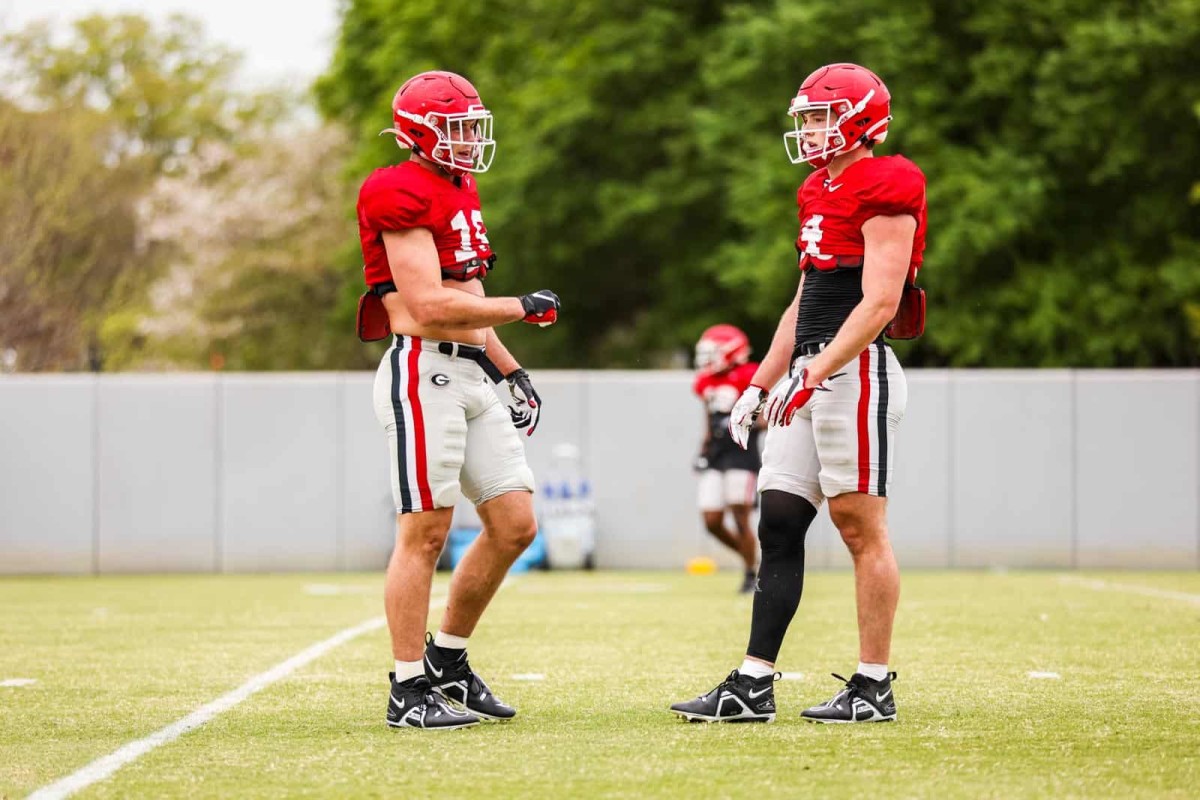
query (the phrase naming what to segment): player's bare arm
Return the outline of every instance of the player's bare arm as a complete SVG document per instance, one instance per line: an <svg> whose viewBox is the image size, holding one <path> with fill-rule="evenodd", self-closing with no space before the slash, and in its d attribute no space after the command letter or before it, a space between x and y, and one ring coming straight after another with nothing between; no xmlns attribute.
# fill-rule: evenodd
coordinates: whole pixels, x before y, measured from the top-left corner
<svg viewBox="0 0 1200 800"><path fill-rule="evenodd" d="M708 468L709 464L707 455L711 440L711 434L708 409L704 406L703 411L703 421L702 436L699 450L694 463L694 469L697 471L702 471Z"/></svg>
<svg viewBox="0 0 1200 800"><path fill-rule="evenodd" d="M542 400L534 388L528 374L520 365L500 339L493 328L487 328L485 347L489 359L495 365L506 382L511 399L508 408L514 426L519 430L524 430L526 436L532 436L538 425L542 408Z"/></svg>
<svg viewBox="0 0 1200 800"><path fill-rule="evenodd" d="M494 328L487 328L485 346L489 358L505 377L522 367L502 342Z"/></svg>
<svg viewBox="0 0 1200 800"><path fill-rule="evenodd" d="M428 338L482 345L486 342L486 330L492 326L522 320L526 314L520 299L515 297L487 298L479 280L462 282L442 279L438 256L432 233L426 227L397 231L384 231L382 235L391 271L397 290L382 297L394 332Z"/></svg>
<svg viewBox="0 0 1200 800"><path fill-rule="evenodd" d="M752 381L752 385L764 388L770 388L787 373L791 359L794 334L800 299L803 291L804 277L802 273L796 292L792 301L782 314L768 351L764 357Z"/></svg>
<svg viewBox="0 0 1200 800"><path fill-rule="evenodd" d="M895 315L909 267L917 221L910 215L872 217L862 225L865 250L862 283L863 299L853 310L830 343L807 366L806 386L815 386L846 365L876 339Z"/></svg>
<svg viewBox="0 0 1200 800"><path fill-rule="evenodd" d="M744 391L731 412L729 426L732 438L743 449L747 449L750 429L756 425L762 427L759 418L767 399L767 388L776 384L788 372L791 356L792 342L804 280L803 273L793 300L782 315L767 353L757 369L749 387Z"/></svg>

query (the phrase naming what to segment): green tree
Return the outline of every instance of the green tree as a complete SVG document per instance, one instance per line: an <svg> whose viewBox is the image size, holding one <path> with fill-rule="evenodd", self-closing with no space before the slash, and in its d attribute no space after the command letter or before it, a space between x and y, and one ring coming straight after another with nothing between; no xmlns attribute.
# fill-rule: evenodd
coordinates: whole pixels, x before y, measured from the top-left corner
<svg viewBox="0 0 1200 800"><path fill-rule="evenodd" d="M0 100L0 351L13 355L20 370L78 369L96 355L88 352L107 309L129 296L135 287L130 284L146 254L137 244L136 203L144 177L136 167L107 165L93 143L109 129L101 118L85 111L26 112Z"/></svg>
<svg viewBox="0 0 1200 800"><path fill-rule="evenodd" d="M342 38L330 72L317 86L326 114L349 122L365 142L355 163L360 181L369 169L405 157L390 141L373 136L390 122L389 102L400 81L420 70L437 67L459 71L476 81L497 118L499 153L493 168L481 181L485 213L499 255L498 270L487 280L492 293L515 293L545 286L562 290L566 304L562 321L548 332L509 327L504 333L526 360L555 365L622 363L650 366L662 362L678 340L678 321L696 316L688 325L696 333L715 318L710 300L719 289L696 267L723 223L711 167L698 159L690 130L692 109L702 100L693 74L707 37L720 22L719 3L567 3L548 1L487 5L455 0L440 6L395 2L348 4Z"/></svg>
<svg viewBox="0 0 1200 800"><path fill-rule="evenodd" d="M141 203L144 237L167 248L163 276L152 284L145 303L109 316L103 333L110 366L118 369L172 366L264 370L368 367L376 356L353 337L353 317L339 313L341 295L350 287L335 265L347 260L337 252L346 244L346 210L354 201L342 174L346 145L340 129L270 126L239 138L237 146L207 144L172 175L160 177Z"/></svg>
<svg viewBox="0 0 1200 800"><path fill-rule="evenodd" d="M1171 366L1198 363L1200 335L1200 227L1194 187L1199 170L1200 1L1069 0L1033 5L1021 0L965 5L946 0L717 2L503 2L486 6L455 0L435 6L398 0L359 0L345 3L340 45L318 91L327 116L346 121L361 143L353 163L356 177L400 157L388 140L373 138L387 124L389 98L401 80L425 68L447 68L471 77L496 115L499 155L480 185L501 263L489 290L509 292L548 284L564 296L563 322L549 333L514 330L507 337L547 364L648 366L689 345L704 326L721 319L745 325L761 348L794 287L795 188L808 172L785 163L780 136L790 123L784 112L801 79L820 63L854 60L880 72L893 92L894 131L879 153L906 153L929 177L930 236L923 282L931 296L927 336L901 348L911 365Z"/></svg>
<svg viewBox="0 0 1200 800"><path fill-rule="evenodd" d="M142 16L131 14L109 15L93 14L72 21L65 37L48 21L38 21L0 38L8 97L43 108L87 108L102 114L112 125L112 133L103 144L110 159L148 158L156 171L175 169L206 140L229 140L243 123L259 121L281 109L277 92L239 92L232 85L241 57L223 46L208 43L199 20L175 13L158 26Z"/></svg>
<svg viewBox="0 0 1200 800"><path fill-rule="evenodd" d="M287 282L266 277L288 254L305 266L333 259L315 249L322 236L304 220L344 213L345 197L331 201L331 209L312 210L328 195L326 185L290 185L286 195L272 196L270 189L292 170L282 154L269 159L270 170L261 168L264 140L275 136L274 150L286 152L278 142L313 132L283 125L294 122L296 100L279 91L241 92L234 85L237 55L207 42L197 21L176 15L157 26L137 15L92 15L72 22L64 32L40 22L0 37L0 64L7 100L0 98L0 235L0 351L16 351L18 369L124 368L151 365L207 365L211 341L156 340L154 333L178 310L162 303L175 281L186 280L198 237L163 210L163 193L171 186L181 193L198 191L209 204L188 206L199 232L227 206L235 206L245 181L242 158L259 159L245 167L258 181L262 208L278 207L280 224L257 238L232 225L222 229L229 241L208 243L226 256L219 287L248 282L273 287L285 305L266 314L252 302L253 318L227 328L247 331L246 349L267 320L287 320L271 333L277 340L301 342L302 320L311 320L312 310L332 307L341 281L328 297L286 292L303 280ZM273 361L247 359L244 364L277 368L307 364L297 344ZM297 225L292 238L278 232L286 224ZM335 147L327 147L324 156L341 158ZM278 247L267 251L262 245L273 237ZM244 304L252 292L237 294Z"/></svg>

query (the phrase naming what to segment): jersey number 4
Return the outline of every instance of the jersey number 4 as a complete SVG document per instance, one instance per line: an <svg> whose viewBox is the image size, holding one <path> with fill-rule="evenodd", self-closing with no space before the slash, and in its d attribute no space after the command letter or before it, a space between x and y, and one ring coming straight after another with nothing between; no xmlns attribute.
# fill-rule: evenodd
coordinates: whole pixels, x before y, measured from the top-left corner
<svg viewBox="0 0 1200 800"><path fill-rule="evenodd" d="M806 245L804 253L813 257L823 259L827 259L831 257L822 253L819 248L823 235L821 227L824 217L820 215L814 214L804 223L799 237Z"/></svg>
<svg viewBox="0 0 1200 800"><path fill-rule="evenodd" d="M460 233L460 248L455 252L456 262L464 262L479 257L473 245L472 233L480 245L485 246L489 245L482 219L482 215L480 209L472 209L469 224L464 210L459 210L452 219L450 224L453 229Z"/></svg>

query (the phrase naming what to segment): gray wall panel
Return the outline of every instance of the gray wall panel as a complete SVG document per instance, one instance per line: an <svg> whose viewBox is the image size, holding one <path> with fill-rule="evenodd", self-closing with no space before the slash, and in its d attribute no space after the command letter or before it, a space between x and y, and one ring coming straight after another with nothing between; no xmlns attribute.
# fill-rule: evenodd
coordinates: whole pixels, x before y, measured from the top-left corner
<svg viewBox="0 0 1200 800"><path fill-rule="evenodd" d="M389 451L383 429L373 411L373 373L348 373L340 376L341 419L343 440L341 479L344 495L342 500L338 568L354 570L384 570L390 555L395 537L395 507L389 483Z"/></svg>
<svg viewBox="0 0 1200 800"><path fill-rule="evenodd" d="M588 373L579 371L539 371L531 375L536 390L542 399L544 412L533 435L520 437L525 445L527 460L534 473L540 491L556 477L556 466L553 454L556 445L571 444L580 448L584 473L591 475L589 464L592 455L588 450L585 438L586 392ZM496 387L501 401L507 404L512 401L505 383Z"/></svg>
<svg viewBox="0 0 1200 800"><path fill-rule="evenodd" d="M676 539L680 550L675 562L668 566L676 567L695 557L707 557L713 559L721 569L739 571L744 568L741 556L722 544L706 530L698 504L699 474L691 470L691 466L700 449L700 444L707 428L707 411L705 406L688 385L688 405L673 408L672 412L682 417L685 427L690 426L689 434L685 441L680 442L681 447L680 454L685 460L676 465L676 469L684 469L690 472L686 490L686 498L691 517L686 521L681 520L682 535ZM726 513L725 524L730 531L736 529L733 517ZM757 513L751 513L752 531L757 532ZM603 373L595 373L602 379Z"/></svg>
<svg viewBox="0 0 1200 800"><path fill-rule="evenodd" d="M383 569L394 536L385 441L371 408L372 373L284 375L0 376L0 573L172 570L284 570ZM1198 567L1200 559L1200 371L909 371L910 407L898 437L891 505L892 537L902 566L979 566ZM547 411L536 436L525 441L530 464L542 486L554 475L553 447L564 442L579 444L598 507L598 562L601 566L679 568L689 557L706 554L735 570L739 561L703 532L695 501L695 477L690 468L702 430L689 372L537 372L534 377ZM849 566L849 558L823 508L808 538L808 564L815 568Z"/></svg>
<svg viewBox="0 0 1200 800"><path fill-rule="evenodd" d="M1077 562L1080 567L1175 568L1200 566L1200 541L1186 533L1200 531L1198 500L1200 480L1200 378L1185 372L1163 372L1151 375L1106 371L1077 373L1077 438L1079 453L1076 475L1078 522Z"/></svg>
<svg viewBox="0 0 1200 800"><path fill-rule="evenodd" d="M596 487L598 540L596 565L604 567L679 567L693 550L695 503L691 465L695 449L699 414L694 411L690 373L608 371L596 374L587 384L588 430L585 457Z"/></svg>
<svg viewBox="0 0 1200 800"><path fill-rule="evenodd" d="M98 563L100 572L209 571L216 569L215 510L216 489L215 380L213 375L174 376L169 383L152 376L104 376L98 384L98 529Z"/></svg>
<svg viewBox="0 0 1200 800"><path fill-rule="evenodd" d="M907 370L906 374L909 393L906 415L897 433L894 471L889 500L889 532L900 567L945 567L950 565L952 540L949 499L952 487L951 440L951 373L945 370Z"/></svg>
<svg viewBox="0 0 1200 800"><path fill-rule="evenodd" d="M985 372L954 372L952 394L955 411L952 430L954 566L1069 567L1072 545L1072 461L1073 457L1072 380L1070 372L1053 370L1030 372L1000 370Z"/></svg>
<svg viewBox="0 0 1200 800"><path fill-rule="evenodd" d="M0 487L0 573L92 573L94 566L94 406L95 380L90 376L0 376Z"/></svg>
<svg viewBox="0 0 1200 800"><path fill-rule="evenodd" d="M338 494L340 469L338 438L341 431L338 382L334 375L228 375L221 380L221 455L224 468L221 492L221 563L223 571L331 570L337 567L337 532L340 521Z"/></svg>

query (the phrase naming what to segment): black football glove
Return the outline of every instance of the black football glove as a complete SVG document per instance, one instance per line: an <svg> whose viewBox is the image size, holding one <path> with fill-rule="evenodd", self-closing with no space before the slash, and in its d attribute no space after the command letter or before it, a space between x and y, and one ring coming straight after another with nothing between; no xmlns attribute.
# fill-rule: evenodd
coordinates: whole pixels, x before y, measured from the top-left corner
<svg viewBox="0 0 1200 800"><path fill-rule="evenodd" d="M508 408L514 426L519 430L527 428L526 435L531 436L536 428L540 417L541 409L541 399L534 388L526 371L521 367L505 376L513 402Z"/></svg>
<svg viewBox="0 0 1200 800"><path fill-rule="evenodd" d="M557 321L557 315L561 304L559 298L552 290L540 290L539 291L524 295L519 298L525 313L522 321L537 324L542 327L550 326Z"/></svg>

